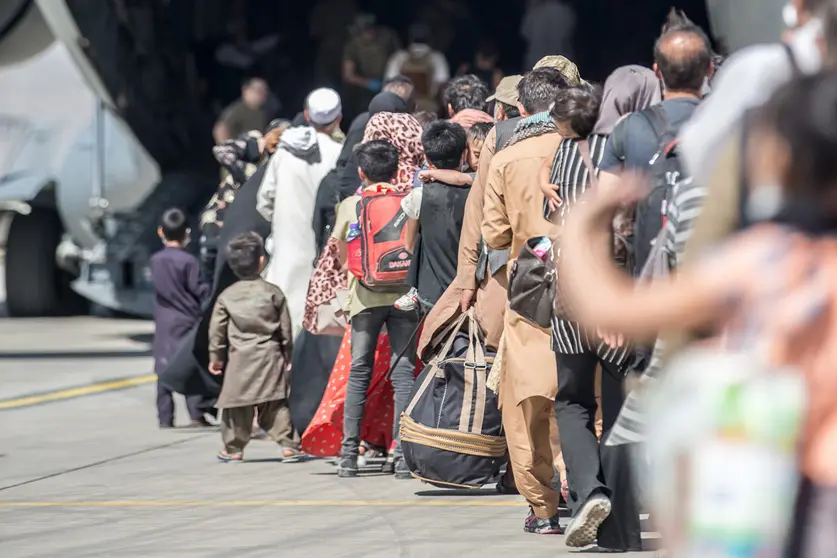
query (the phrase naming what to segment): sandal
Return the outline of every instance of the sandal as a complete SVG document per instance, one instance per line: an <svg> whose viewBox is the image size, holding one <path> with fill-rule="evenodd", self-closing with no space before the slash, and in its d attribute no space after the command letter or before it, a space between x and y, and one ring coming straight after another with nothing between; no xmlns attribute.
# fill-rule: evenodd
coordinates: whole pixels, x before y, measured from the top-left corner
<svg viewBox="0 0 837 558"><path fill-rule="evenodd" d="M225 450L223 450L217 454L217 459L221 462L227 463L232 462L239 462L243 461L243 453L238 453L230 454Z"/></svg>

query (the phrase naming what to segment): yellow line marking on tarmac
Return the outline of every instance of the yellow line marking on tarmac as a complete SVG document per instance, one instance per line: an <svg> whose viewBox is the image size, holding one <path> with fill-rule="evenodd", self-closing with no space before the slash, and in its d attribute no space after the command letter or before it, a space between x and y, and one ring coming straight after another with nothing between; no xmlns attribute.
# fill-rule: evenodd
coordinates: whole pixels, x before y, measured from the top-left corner
<svg viewBox="0 0 837 558"><path fill-rule="evenodd" d="M430 500L398 501L378 500L365 501L361 500L323 500L277 500L217 501L134 501L130 500L98 501L66 501L0 502L0 508L139 508L204 507L252 507L261 506L284 507L520 507L527 504L521 501L471 501L434 499Z"/></svg>
<svg viewBox="0 0 837 558"><path fill-rule="evenodd" d="M21 397L0 402L0 410L17 408L74 398L133 387L155 382L157 377L154 373L140 376L103 382L72 388L28 396Z"/></svg>

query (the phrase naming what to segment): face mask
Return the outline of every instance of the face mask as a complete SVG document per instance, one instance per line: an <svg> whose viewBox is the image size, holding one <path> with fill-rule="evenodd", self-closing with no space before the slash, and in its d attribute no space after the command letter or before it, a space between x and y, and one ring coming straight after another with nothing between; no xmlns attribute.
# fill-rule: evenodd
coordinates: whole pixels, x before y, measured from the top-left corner
<svg viewBox="0 0 837 558"><path fill-rule="evenodd" d="M745 206L746 217L750 223L762 222L774 218L782 209L784 205L784 193L782 187L777 184L768 184L757 187L749 193Z"/></svg>
<svg viewBox="0 0 837 558"><path fill-rule="evenodd" d="M799 15L797 9L790 2L784 6L782 13L783 20L786 27L790 29L794 29L798 26L799 20Z"/></svg>

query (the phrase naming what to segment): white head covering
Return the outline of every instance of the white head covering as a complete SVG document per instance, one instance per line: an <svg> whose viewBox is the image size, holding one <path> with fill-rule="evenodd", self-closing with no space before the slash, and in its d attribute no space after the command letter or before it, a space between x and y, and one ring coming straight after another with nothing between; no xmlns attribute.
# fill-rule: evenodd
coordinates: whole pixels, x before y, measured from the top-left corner
<svg viewBox="0 0 837 558"><path fill-rule="evenodd" d="M342 108L341 99L338 93L332 89L328 88L320 88L313 91L308 97L306 101L306 105L310 122L316 125L328 125L335 121L342 113Z"/></svg>

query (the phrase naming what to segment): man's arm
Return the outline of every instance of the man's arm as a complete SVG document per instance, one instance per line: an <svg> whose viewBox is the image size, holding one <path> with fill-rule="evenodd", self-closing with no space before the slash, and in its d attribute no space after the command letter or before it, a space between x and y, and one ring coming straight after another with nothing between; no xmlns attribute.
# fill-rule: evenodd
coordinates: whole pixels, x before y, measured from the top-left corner
<svg viewBox="0 0 837 558"><path fill-rule="evenodd" d="M279 150L274 154L269 163L257 194L257 210L267 221L272 222L274 211L275 197L278 184L279 163L283 156L283 151Z"/></svg>
<svg viewBox="0 0 837 558"><path fill-rule="evenodd" d="M419 228L419 223L417 220L409 219L405 225L405 247L410 253L414 253L415 249L415 245L417 240Z"/></svg>
<svg viewBox="0 0 837 558"><path fill-rule="evenodd" d="M231 135L228 127L225 121L219 120L215 125L213 129L213 137L216 143L217 144L221 144L231 139Z"/></svg>
<svg viewBox="0 0 837 558"><path fill-rule="evenodd" d="M513 234L504 196L505 181L503 168L493 163L486 186L484 206L484 214L481 228L483 238L488 246L495 249L504 249L511 246L513 239Z"/></svg>
<svg viewBox="0 0 837 558"><path fill-rule="evenodd" d="M496 127L488 133L480 157L478 172L467 199L465 207L459 247L457 275L456 280L463 289L476 290L476 269L479 256L479 246L482 235L481 229L483 216L485 185L488 176L496 145Z"/></svg>
<svg viewBox="0 0 837 558"><path fill-rule="evenodd" d="M213 309L210 322L209 333L209 351L210 369L213 374L220 374L223 369L223 363L227 360L228 350L228 332L229 314L224 303L224 298L220 296Z"/></svg>

